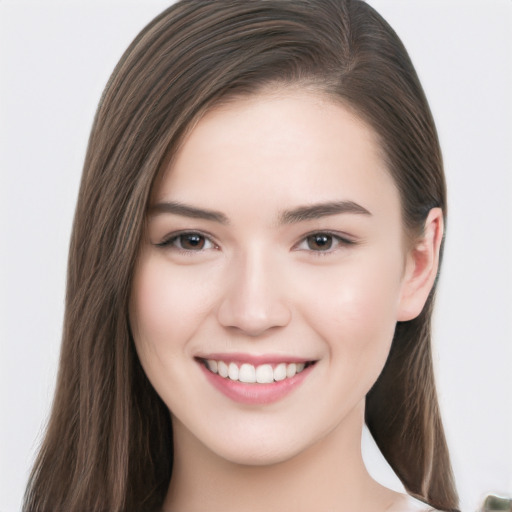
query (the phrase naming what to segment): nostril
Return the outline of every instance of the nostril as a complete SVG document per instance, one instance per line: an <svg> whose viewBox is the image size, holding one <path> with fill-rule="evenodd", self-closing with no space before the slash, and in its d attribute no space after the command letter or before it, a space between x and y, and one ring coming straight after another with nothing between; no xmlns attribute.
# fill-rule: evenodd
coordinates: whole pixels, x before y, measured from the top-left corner
<svg viewBox="0 0 512 512"><path fill-rule="evenodd" d="M246 300L236 300L235 298L225 300L221 305L217 313L218 321L222 326L239 330L252 337L259 336L271 329L281 327L288 325L292 317L290 309L285 305L270 301L260 304Z"/></svg>

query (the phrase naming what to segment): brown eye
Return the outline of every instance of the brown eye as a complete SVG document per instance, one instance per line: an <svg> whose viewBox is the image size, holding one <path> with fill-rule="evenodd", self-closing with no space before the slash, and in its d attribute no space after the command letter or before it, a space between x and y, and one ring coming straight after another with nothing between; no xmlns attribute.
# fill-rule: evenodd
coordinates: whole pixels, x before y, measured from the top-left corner
<svg viewBox="0 0 512 512"><path fill-rule="evenodd" d="M169 237L160 243L156 244L159 247L191 253L204 251L216 248L216 246L210 238L198 232L182 232Z"/></svg>
<svg viewBox="0 0 512 512"><path fill-rule="evenodd" d="M294 246L294 250L306 251L312 254L321 255L319 254L327 255L336 252L341 249L346 249L351 246L357 245L358 242L346 236L340 234L327 232L318 231L304 236L304 237L299 243Z"/></svg>
<svg viewBox="0 0 512 512"><path fill-rule="evenodd" d="M333 242L333 236L328 234L322 233L319 233L308 236L306 239L308 249L315 251L326 251L332 248Z"/></svg>
<svg viewBox="0 0 512 512"><path fill-rule="evenodd" d="M206 243L206 238L200 234L194 233L189 233L180 235L176 239L176 243L181 249L193 251L197 251L201 250L205 247Z"/></svg>

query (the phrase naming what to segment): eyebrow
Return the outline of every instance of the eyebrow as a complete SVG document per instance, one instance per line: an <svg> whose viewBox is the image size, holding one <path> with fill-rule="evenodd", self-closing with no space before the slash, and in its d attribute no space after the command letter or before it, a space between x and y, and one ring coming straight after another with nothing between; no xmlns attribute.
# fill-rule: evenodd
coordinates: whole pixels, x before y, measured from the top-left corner
<svg viewBox="0 0 512 512"><path fill-rule="evenodd" d="M328 202L298 207L290 210L286 210L280 213L279 218L279 224L289 224L318 219L323 217L347 213L367 215L371 215L370 211L358 204L352 201L338 201L336 202ZM156 215L164 213L178 215L191 218L208 220L220 223L226 225L230 223L228 217L223 213L218 211L194 207L180 202L169 201L171 202L163 202L150 206L149 211L149 215Z"/></svg>
<svg viewBox="0 0 512 512"><path fill-rule="evenodd" d="M229 219L222 212L206 209L198 208L181 203L172 201L170 202L163 202L150 206L148 214L152 215L156 215L164 213L173 214L191 218L208 220L217 222L223 224L229 224Z"/></svg>
<svg viewBox="0 0 512 512"><path fill-rule="evenodd" d="M285 211L280 214L279 218L280 224L289 224L312 220L328 216L347 213L367 215L371 215L370 211L358 204L352 201L339 201L337 202L329 202L303 206L290 210Z"/></svg>

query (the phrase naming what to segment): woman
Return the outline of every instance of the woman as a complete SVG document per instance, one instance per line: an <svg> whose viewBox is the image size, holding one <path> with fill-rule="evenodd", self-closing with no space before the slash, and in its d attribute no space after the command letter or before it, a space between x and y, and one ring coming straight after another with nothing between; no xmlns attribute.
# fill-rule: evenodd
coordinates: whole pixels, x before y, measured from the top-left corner
<svg viewBox="0 0 512 512"><path fill-rule="evenodd" d="M256 510L273 508L304 510L413 510L417 505L375 483L365 471L359 448L363 419L409 493L439 510L457 510L457 499L437 403L430 351L430 315L442 244L446 202L441 157L433 120L411 62L394 32L371 7L360 1L275 1L253 2L178 2L146 27L122 57L103 95L89 142L70 251L66 313L59 379L51 421L27 491L25 510Z"/></svg>

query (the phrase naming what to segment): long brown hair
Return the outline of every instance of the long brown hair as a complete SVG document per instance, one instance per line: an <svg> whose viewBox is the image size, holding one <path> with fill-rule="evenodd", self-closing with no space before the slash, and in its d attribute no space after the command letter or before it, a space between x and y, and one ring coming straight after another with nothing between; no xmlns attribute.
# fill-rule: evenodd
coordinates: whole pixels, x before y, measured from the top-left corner
<svg viewBox="0 0 512 512"><path fill-rule="evenodd" d="M362 0L180 0L156 18L137 36L116 67L101 99L90 137L76 212L69 256L65 321L57 387L48 427L27 488L24 511L109 511L157 510L162 506L171 476L173 459L172 431L169 412L148 381L137 358L128 322L128 301L151 188L160 169L176 151L186 133L206 110L227 97L255 93L270 85L296 85L315 88L350 107L377 132L390 171L401 193L404 224L409 233L420 233L429 209L439 206L446 212L446 195L441 155L435 127L424 93L404 46L389 25ZM434 291L419 318L398 324L387 364L367 397L366 422L385 457L411 494L441 510L456 511L457 499L436 396L430 344L430 326Z"/></svg>

